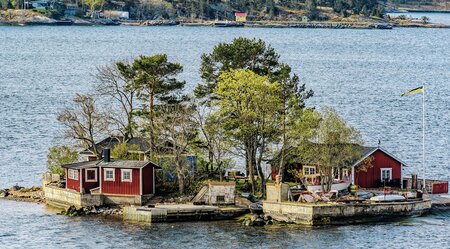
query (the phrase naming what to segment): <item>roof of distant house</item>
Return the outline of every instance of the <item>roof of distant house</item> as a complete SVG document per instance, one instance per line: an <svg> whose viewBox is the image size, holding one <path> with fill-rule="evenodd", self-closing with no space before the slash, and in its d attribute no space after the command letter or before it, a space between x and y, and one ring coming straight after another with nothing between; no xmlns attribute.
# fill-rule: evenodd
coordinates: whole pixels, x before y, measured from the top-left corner
<svg viewBox="0 0 450 249"><path fill-rule="evenodd" d="M137 150L140 152L146 153L150 151L151 150L151 146L150 141L148 138L138 137L134 137L128 140L125 142L129 145L137 145L139 149ZM112 136L108 137L96 144L98 151L103 151L103 149L108 148L113 149L115 146L124 141L124 138L121 136ZM87 155L92 155L94 150L92 146L80 152L80 154ZM162 148L159 150L166 150L171 147L173 147L173 143L170 141L166 141L164 145L165 146L159 146Z"/></svg>
<svg viewBox="0 0 450 249"><path fill-rule="evenodd" d="M240 12L236 12L235 15L237 17L246 17L247 15L247 13Z"/></svg>
<svg viewBox="0 0 450 249"><path fill-rule="evenodd" d="M88 161L62 165L63 168L77 169L81 169L97 167L114 168L142 168L147 166L151 164L156 168L161 168L157 164L151 161L147 161L127 160L113 160L109 162L105 162L102 160L98 160L100 161Z"/></svg>

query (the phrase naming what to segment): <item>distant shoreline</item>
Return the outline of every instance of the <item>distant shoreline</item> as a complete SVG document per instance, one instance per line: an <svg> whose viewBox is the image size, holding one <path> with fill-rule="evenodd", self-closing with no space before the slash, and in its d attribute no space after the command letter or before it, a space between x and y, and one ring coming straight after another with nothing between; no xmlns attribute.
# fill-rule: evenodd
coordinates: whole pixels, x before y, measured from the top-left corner
<svg viewBox="0 0 450 249"><path fill-rule="evenodd" d="M236 25L231 22L227 25L222 25L220 26L216 25L212 22L198 23L182 22L174 24L172 20L170 23L162 23L160 22L154 23L150 21L131 21L110 23L84 22L80 23L63 21L47 22L24 22L6 21L0 20L0 26L133 26L144 27L167 26L199 27L231 28L296 28L319 29L381 29L404 28L450 28L450 25L443 24L410 22L406 23L395 23L391 22L381 23L369 22L365 23L337 22L308 22L304 23L300 22L253 22Z"/></svg>

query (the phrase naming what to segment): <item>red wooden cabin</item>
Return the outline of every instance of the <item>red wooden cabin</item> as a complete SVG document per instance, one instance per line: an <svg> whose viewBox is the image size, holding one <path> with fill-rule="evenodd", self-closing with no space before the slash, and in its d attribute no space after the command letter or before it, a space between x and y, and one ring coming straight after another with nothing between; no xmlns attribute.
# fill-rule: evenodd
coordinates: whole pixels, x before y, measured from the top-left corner
<svg viewBox="0 0 450 249"><path fill-rule="evenodd" d="M386 186L398 187L398 188L402 187L402 167L406 165L398 158L381 147L364 147L361 156L357 161L353 162L350 168L346 169L337 169L335 176L336 180L349 181L363 188L376 188ZM320 177L315 166L311 164L296 162L289 167L302 170L304 177L309 180L310 183L315 184L320 184ZM371 163L373 167L368 168L366 172L361 170L360 165L364 160L372 155L373 159ZM274 167L272 170L272 179L274 179L278 173L278 168ZM285 179L292 180L288 172L284 172Z"/></svg>
<svg viewBox="0 0 450 249"><path fill-rule="evenodd" d="M353 183L363 188L373 188L385 186L402 187L402 169L405 164L399 159L395 156L384 149L380 147L365 147L361 159L356 162L352 165L352 183ZM359 166L362 161L372 155L373 159L371 163L373 166L367 169L367 172L361 171Z"/></svg>
<svg viewBox="0 0 450 249"><path fill-rule="evenodd" d="M66 170L66 188L85 194L91 194L102 195L106 197L113 197L120 202L120 197L138 197L149 196L155 194L155 170L161 167L150 161L122 160L110 160L109 151L105 150L103 159L98 161L87 161L64 165L63 166Z"/></svg>

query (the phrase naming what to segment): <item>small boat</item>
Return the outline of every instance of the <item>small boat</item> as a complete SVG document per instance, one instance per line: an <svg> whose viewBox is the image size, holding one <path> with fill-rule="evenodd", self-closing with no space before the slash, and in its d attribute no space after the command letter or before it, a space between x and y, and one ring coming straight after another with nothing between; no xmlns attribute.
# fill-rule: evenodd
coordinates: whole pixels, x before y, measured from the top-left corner
<svg viewBox="0 0 450 249"><path fill-rule="evenodd" d="M350 184L350 182L344 181L346 182L342 182L334 183L332 184L331 191L340 191L344 190L348 188ZM317 191L322 191L322 186L320 185L307 185L306 188L309 192L313 193Z"/></svg>
<svg viewBox="0 0 450 249"><path fill-rule="evenodd" d="M399 195L378 195L380 196L375 196L370 198L370 201L377 202L393 202L400 201L404 201L407 199L403 196Z"/></svg>
<svg viewBox="0 0 450 249"><path fill-rule="evenodd" d="M214 24L215 27L243 27L244 25L245 24L237 22L223 21L216 21Z"/></svg>

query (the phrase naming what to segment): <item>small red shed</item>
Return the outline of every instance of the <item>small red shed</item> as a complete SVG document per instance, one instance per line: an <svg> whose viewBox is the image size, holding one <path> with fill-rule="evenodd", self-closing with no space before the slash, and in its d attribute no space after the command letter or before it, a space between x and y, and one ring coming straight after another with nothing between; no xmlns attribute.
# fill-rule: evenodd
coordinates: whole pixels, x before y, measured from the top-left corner
<svg viewBox="0 0 450 249"><path fill-rule="evenodd" d="M64 165L63 166L66 170L66 189L70 189L83 194L90 194L101 195L117 201L119 205L121 201L130 202L130 197L134 201L136 196L141 201L143 197L150 196L155 194L155 170L160 168L158 165L150 161L124 160L110 160L109 155L107 151L103 160L95 161L87 161Z"/></svg>

